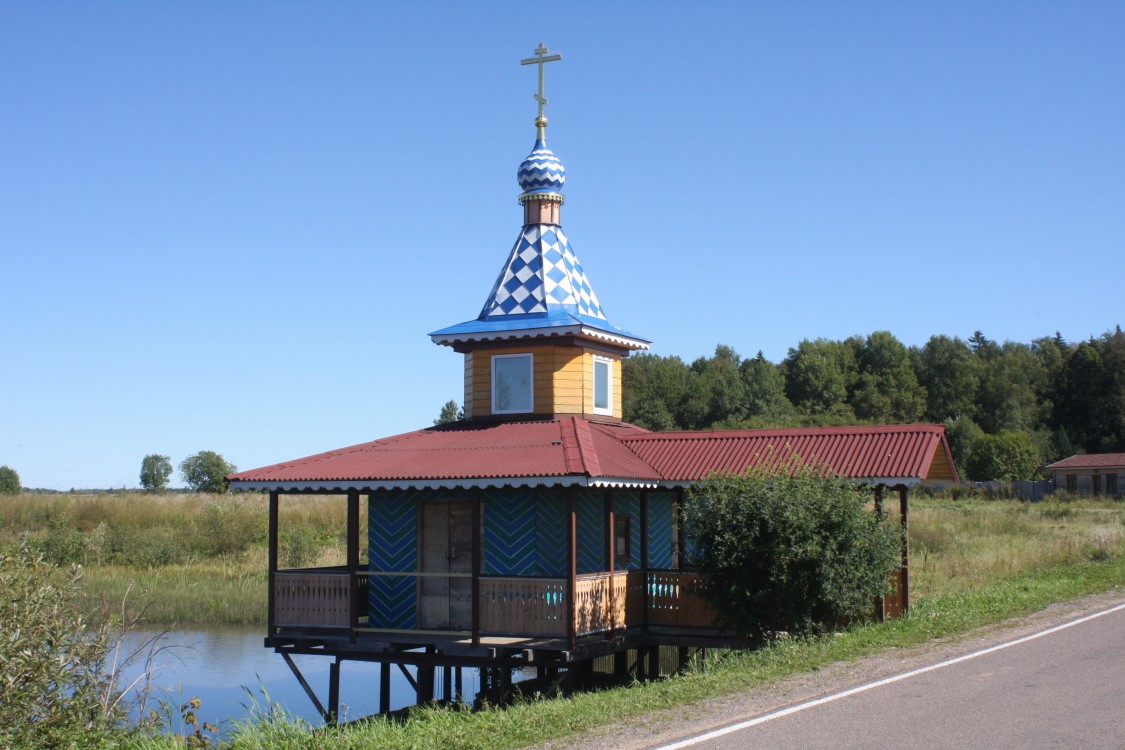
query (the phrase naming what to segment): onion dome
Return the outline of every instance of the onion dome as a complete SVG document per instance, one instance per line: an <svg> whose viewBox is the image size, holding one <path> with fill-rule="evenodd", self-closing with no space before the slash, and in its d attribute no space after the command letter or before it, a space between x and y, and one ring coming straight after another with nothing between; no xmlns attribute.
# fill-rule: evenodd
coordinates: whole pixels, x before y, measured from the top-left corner
<svg viewBox="0 0 1125 750"><path fill-rule="evenodd" d="M521 202L531 198L540 198L549 196L561 198L560 192L565 183L565 169L561 162L547 146L544 138L538 137L532 151L520 165L517 174L517 179L523 193L520 197Z"/></svg>

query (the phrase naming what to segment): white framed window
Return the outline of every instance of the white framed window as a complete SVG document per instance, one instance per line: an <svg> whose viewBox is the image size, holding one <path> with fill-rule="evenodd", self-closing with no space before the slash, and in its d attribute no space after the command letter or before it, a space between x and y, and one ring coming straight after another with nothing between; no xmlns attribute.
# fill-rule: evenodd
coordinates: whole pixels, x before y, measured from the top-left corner
<svg viewBox="0 0 1125 750"><path fill-rule="evenodd" d="M492 410L493 414L518 413L532 413L534 401L533 384L533 355L529 353L517 354L493 355L491 360L492 378Z"/></svg>
<svg viewBox="0 0 1125 750"><path fill-rule="evenodd" d="M594 414L613 415L613 394L612 390L613 380L613 360L599 356L593 356L593 410Z"/></svg>

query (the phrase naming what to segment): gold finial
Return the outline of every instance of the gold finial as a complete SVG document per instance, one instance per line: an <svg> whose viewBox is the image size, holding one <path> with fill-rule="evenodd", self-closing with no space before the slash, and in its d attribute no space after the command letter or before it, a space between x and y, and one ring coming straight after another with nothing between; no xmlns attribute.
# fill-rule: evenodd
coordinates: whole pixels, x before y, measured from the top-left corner
<svg viewBox="0 0 1125 750"><path fill-rule="evenodd" d="M537 64L539 68L538 92L534 97L538 103L538 115L535 121L538 139L545 139L545 128L547 124L547 119L544 114L544 106L549 102L544 94L544 63L562 60L562 53L551 54L542 42L534 51L535 57L521 60L521 65Z"/></svg>

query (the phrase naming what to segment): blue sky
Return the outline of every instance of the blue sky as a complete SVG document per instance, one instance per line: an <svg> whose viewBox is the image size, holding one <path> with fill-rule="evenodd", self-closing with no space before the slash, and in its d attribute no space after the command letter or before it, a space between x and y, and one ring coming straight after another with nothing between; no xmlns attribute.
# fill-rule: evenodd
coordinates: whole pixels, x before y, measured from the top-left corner
<svg viewBox="0 0 1125 750"><path fill-rule="evenodd" d="M427 332L475 317L520 229L515 170L534 142L535 69L518 65L542 41L565 58L547 67L548 142L568 170L563 225L612 323L653 340L655 353L695 359L720 343L779 362L801 339L890 331L907 345L922 345L934 333L1026 341L1056 332L1078 341L1125 322L1121 277L1125 259L1125 4L1118 2L426 3L0 2L0 333L6 361L0 372L0 463L17 469L26 487L135 487L144 454L167 453L177 463L197 450L214 450L246 469L427 426L447 399L461 399L461 357L428 341Z"/></svg>

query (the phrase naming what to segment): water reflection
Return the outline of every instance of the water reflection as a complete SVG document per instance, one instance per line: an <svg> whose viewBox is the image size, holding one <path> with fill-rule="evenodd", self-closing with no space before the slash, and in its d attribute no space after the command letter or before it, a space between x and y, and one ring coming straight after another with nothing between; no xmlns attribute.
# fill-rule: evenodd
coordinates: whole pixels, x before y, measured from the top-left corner
<svg viewBox="0 0 1125 750"><path fill-rule="evenodd" d="M246 718L252 702L278 704L317 727L323 721L280 655L263 646L264 636L260 630L212 630L208 631L172 631L158 640L167 649L156 656L153 683L164 691L153 695L178 706L196 696L203 701L198 713L201 720L219 725L222 734L228 732L232 723ZM356 718L377 712L379 704L379 668L377 664L348 661L341 665L341 715L345 718ZM296 655L294 660L320 700L326 703L330 657ZM391 709L414 705L415 693L396 666L391 676ZM465 669L463 692L470 699L478 691L479 675L475 669ZM122 653L126 653L160 634L151 632L136 632L129 635ZM132 680L144 672L144 664L134 662L125 671L125 679Z"/></svg>

